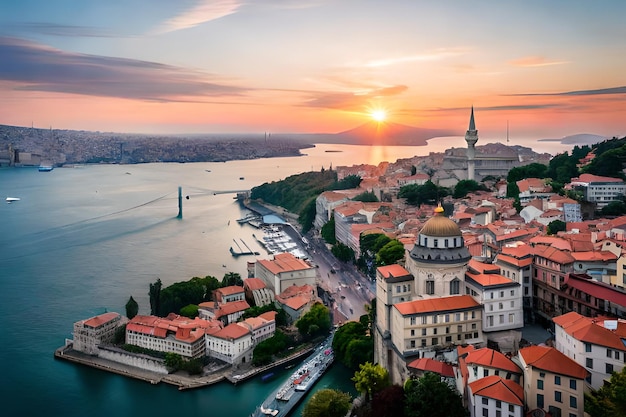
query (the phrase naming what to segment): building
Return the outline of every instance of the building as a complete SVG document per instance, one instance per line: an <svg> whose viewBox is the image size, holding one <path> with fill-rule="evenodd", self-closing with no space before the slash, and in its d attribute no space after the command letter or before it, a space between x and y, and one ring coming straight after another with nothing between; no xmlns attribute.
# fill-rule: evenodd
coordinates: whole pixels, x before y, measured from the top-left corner
<svg viewBox="0 0 626 417"><path fill-rule="evenodd" d="M502 275L507 277L522 285L522 294L524 317L524 323L531 321L533 304L532 265L533 258L530 246L524 244L513 247L504 247L494 260L494 264L500 268Z"/></svg>
<svg viewBox="0 0 626 417"><path fill-rule="evenodd" d="M319 230L330 220L335 208L341 204L349 200L349 195L335 191L325 191L316 198L316 215L314 223L315 228Z"/></svg>
<svg viewBox="0 0 626 417"><path fill-rule="evenodd" d="M206 355L223 361L227 363L235 365L249 363L252 361L252 355L254 346L252 333L247 326L236 323L232 323L218 331L210 334L206 334L205 339Z"/></svg>
<svg viewBox="0 0 626 417"><path fill-rule="evenodd" d="M589 372L586 382L592 389L596 390L603 386L610 378L612 373L621 371L626 361L626 321L594 319L587 317L575 312L570 312L553 319L555 326L555 347L561 352L575 361Z"/></svg>
<svg viewBox="0 0 626 417"><path fill-rule="evenodd" d="M528 408L532 410L541 408L555 416L584 417L584 386L588 373L586 369L567 356L556 349L551 347L533 345L520 349L517 359L524 373L524 397Z"/></svg>
<svg viewBox="0 0 626 417"><path fill-rule="evenodd" d="M274 255L274 260L260 260L255 263L255 275L277 294L281 293L288 287L292 285L301 286L306 284L316 287L316 278L317 272L315 268L304 260L297 258L289 253L282 253Z"/></svg>
<svg viewBox="0 0 626 417"><path fill-rule="evenodd" d="M465 245L461 231L456 223L443 215L444 209L440 206L435 209L435 214L424 224L412 249L406 254L406 270L414 276L415 280L413 294L427 296L443 296L465 294L464 279L467 264L471 257L469 252Z"/></svg>
<svg viewBox="0 0 626 417"><path fill-rule="evenodd" d="M534 199L547 199L553 196L554 194L551 186L546 184L547 180L546 179L530 178L526 178L516 182L519 192L518 196L520 203L524 206Z"/></svg>
<svg viewBox="0 0 626 417"><path fill-rule="evenodd" d="M213 320L205 320L197 317L193 319L176 315L172 313L165 318L150 316L138 315L129 321L126 327L126 343L155 351L175 353L190 359L203 357L206 353L205 334L216 332L221 329L221 323Z"/></svg>
<svg viewBox="0 0 626 417"><path fill-rule="evenodd" d="M261 279L252 277L244 280L244 290L246 298L250 305L258 306L262 306L270 304L274 302L274 294L266 285Z"/></svg>
<svg viewBox="0 0 626 417"><path fill-rule="evenodd" d="M533 249L533 305L538 316L545 321L549 321L553 317L563 314L561 298L561 287L565 280L566 275L573 270L574 259L571 255L569 251L559 249L553 245L537 244Z"/></svg>
<svg viewBox="0 0 626 417"><path fill-rule="evenodd" d="M467 143L467 180L475 180L475 156L476 154L475 145L478 140L478 131L476 130L474 116L474 109L472 105L470 120L468 129L465 135L465 140Z"/></svg>
<svg viewBox="0 0 626 417"><path fill-rule="evenodd" d="M241 301L245 300L245 295L244 288L240 286L229 286L225 287L219 288L213 291L213 300L220 304L225 304L234 301Z"/></svg>
<svg viewBox="0 0 626 417"><path fill-rule="evenodd" d="M298 286L292 285L276 296L275 304L284 310L287 315L289 321L292 323L296 322L302 315L309 311L313 304L317 302L318 298L316 294L316 287L309 285Z"/></svg>
<svg viewBox="0 0 626 417"><path fill-rule="evenodd" d="M465 277L466 294L470 295L484 307L482 328L488 340L504 352L517 352L521 339L521 330L524 326L521 284L499 274L500 269L497 265L487 264L471 259Z"/></svg>
<svg viewBox="0 0 626 417"><path fill-rule="evenodd" d="M198 306L198 313L201 318L208 320L219 320L225 325L237 322L240 318L250 306L244 299L239 301L234 301L222 304L220 304L214 301L200 303Z"/></svg>
<svg viewBox="0 0 626 417"><path fill-rule="evenodd" d="M482 318L482 306L469 296L462 295L446 297L423 299L398 303L393 305L391 311L389 336L383 340L379 340L374 348L377 361L389 371L392 382L400 384L408 377L407 363L421 357L434 357L439 350L452 348L454 344L481 344L485 342L481 328ZM378 328L379 336L386 334L384 329ZM381 322L377 319L377 326Z"/></svg>
<svg viewBox="0 0 626 417"><path fill-rule="evenodd" d="M567 189L573 189L582 191L584 195L585 200L596 204L597 208L602 208L614 201L619 201L626 193L626 184L621 178L606 177L585 173L576 178L572 178L571 182L564 187Z"/></svg>
<svg viewBox="0 0 626 417"><path fill-rule="evenodd" d="M122 316L118 313L112 312L108 312L103 314L79 321L74 323L73 330L73 349L91 355L98 355L98 345L110 343L114 340L116 331L128 321L126 317Z"/></svg>
<svg viewBox="0 0 626 417"><path fill-rule="evenodd" d="M523 417L524 413L524 390L518 383L495 375L491 375L472 382L468 384L468 406L471 417L488 417L492 416Z"/></svg>
<svg viewBox="0 0 626 417"><path fill-rule="evenodd" d="M252 334L252 339L255 346L260 342L269 339L275 334L276 326L276 322L275 318L277 313L276 311L269 311L258 316L248 318L236 324L238 324L248 328Z"/></svg>
<svg viewBox="0 0 626 417"><path fill-rule="evenodd" d="M376 308L376 312L377 322L381 321L381 329L385 329L383 337L389 337L391 326L391 310L394 304L407 301L412 300L413 296L413 291L414 277L404 268L397 264L378 267L376 271L376 295L377 299Z"/></svg>

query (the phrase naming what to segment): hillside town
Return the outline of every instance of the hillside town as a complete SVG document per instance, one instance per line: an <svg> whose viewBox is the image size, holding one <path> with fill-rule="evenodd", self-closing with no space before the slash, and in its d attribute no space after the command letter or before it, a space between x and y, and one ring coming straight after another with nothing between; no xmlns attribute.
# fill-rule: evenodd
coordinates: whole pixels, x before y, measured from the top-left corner
<svg viewBox="0 0 626 417"><path fill-rule="evenodd" d="M592 213L624 198L626 184L621 178L582 173L563 187L581 193L583 202L554 192L545 178L525 178L516 182L521 210L515 207L515 199L507 197L507 173L513 168L538 161L548 163L543 156L525 157L497 144L477 149L478 134L472 108L464 153L454 149L438 157L417 157L374 166L336 167L338 179L357 174L362 180L357 189L325 191L316 198L315 235L329 222L334 220L336 240L360 256L362 236L381 233L404 244L404 257L394 264L377 266L375 276L375 321L371 330L374 341L374 362L388 370L391 383L401 385L408 379L433 371L458 392L471 416L585 416L585 394L599 389L626 364L626 216L600 217ZM227 286L214 291L212 301L198 304L198 317L191 319L173 312L166 317L138 315L129 319L117 313L107 313L74 323L73 350L167 375L164 362L126 353L108 346L119 326L125 325L125 343L164 352L173 352L190 359L207 356L230 366L243 366L252 362L254 347L276 333L275 311L242 320L242 314L252 306L274 305L284 310L292 324L319 302L320 271L311 261L287 251L249 263L248 275L241 286ZM464 179L490 184L491 191L478 190L460 198L446 197L430 204L412 205L397 195L402 186L432 182L450 187ZM521 336L525 326L538 323L554 336L537 345ZM367 191L377 195L379 202L356 201L352 198ZM553 233L550 227L561 222L563 229ZM588 155L579 164L589 163L595 155Z"/></svg>

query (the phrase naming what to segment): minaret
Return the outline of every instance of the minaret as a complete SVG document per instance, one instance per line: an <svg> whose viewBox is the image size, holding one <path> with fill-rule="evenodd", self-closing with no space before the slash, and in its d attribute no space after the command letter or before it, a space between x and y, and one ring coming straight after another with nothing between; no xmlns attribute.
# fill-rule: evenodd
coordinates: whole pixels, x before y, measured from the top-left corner
<svg viewBox="0 0 626 417"><path fill-rule="evenodd" d="M472 105L471 111L471 115L468 129L465 135L465 140L468 146L467 153L467 157L468 163L467 167L468 173L467 180L475 180L474 176L475 174L475 145L478 140L478 132L475 127L474 114L474 110Z"/></svg>

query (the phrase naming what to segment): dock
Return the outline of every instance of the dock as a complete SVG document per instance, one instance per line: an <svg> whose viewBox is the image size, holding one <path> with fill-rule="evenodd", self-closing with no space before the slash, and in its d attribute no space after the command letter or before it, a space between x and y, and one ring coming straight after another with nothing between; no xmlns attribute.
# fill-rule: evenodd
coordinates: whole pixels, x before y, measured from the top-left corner
<svg viewBox="0 0 626 417"><path fill-rule="evenodd" d="M231 254L233 257L237 257L247 255L260 255L260 252L256 251L254 251L247 245L243 239L239 239L245 248L245 251L238 242L233 237L233 241L238 249L238 250L234 249L231 245L230 250Z"/></svg>

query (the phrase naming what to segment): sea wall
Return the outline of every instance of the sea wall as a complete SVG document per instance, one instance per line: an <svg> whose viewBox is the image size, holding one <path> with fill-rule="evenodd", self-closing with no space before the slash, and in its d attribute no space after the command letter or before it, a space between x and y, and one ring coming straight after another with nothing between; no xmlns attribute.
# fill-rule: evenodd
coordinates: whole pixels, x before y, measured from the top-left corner
<svg viewBox="0 0 626 417"><path fill-rule="evenodd" d="M168 373L163 360L148 357L145 355L131 353L115 348L101 346L99 349L98 357L114 362L161 374L167 375Z"/></svg>

